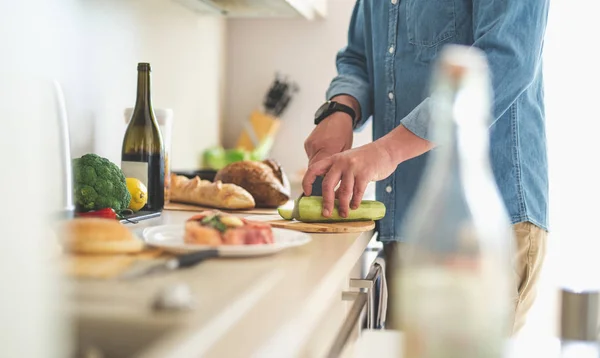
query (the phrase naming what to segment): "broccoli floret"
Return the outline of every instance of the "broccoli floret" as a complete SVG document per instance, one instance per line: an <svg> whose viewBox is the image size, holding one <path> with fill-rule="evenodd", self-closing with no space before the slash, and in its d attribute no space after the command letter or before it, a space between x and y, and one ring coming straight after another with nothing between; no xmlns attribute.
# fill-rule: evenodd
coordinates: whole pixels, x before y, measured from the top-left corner
<svg viewBox="0 0 600 358"><path fill-rule="evenodd" d="M124 174L118 166L106 159L94 154L87 154L79 158L73 160L73 172L76 204L81 211L98 210L106 208L111 208L118 212L128 208L131 196L127 188Z"/></svg>
<svg viewBox="0 0 600 358"><path fill-rule="evenodd" d="M103 197L110 196L114 193L114 186L110 180L104 178L108 178L110 176L104 175L100 175L100 179L96 180L94 187L99 196Z"/></svg>
<svg viewBox="0 0 600 358"><path fill-rule="evenodd" d="M83 209L88 210L93 210L95 206L96 201L98 197L96 190L92 187L88 185L75 185L75 194L76 202L77 206Z"/></svg>

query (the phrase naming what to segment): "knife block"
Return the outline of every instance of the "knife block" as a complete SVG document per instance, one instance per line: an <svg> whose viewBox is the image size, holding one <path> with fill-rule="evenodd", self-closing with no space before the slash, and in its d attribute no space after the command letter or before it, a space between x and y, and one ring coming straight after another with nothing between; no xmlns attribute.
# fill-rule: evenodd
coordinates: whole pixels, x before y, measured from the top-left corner
<svg viewBox="0 0 600 358"><path fill-rule="evenodd" d="M246 150L252 152L259 148L260 148L262 153L267 153L270 151L274 138L278 131L280 126L280 119L258 110L254 110L242 131L237 143L237 148Z"/></svg>

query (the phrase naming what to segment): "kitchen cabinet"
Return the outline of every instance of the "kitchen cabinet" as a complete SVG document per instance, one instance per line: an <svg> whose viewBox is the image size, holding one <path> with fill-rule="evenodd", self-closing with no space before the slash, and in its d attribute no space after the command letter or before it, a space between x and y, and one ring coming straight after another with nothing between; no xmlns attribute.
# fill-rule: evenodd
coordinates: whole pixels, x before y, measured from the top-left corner
<svg viewBox="0 0 600 358"><path fill-rule="evenodd" d="M303 18L309 20L325 17L327 8L326 4L327 0L172 0L199 14L214 15L221 15L230 18Z"/></svg>
<svg viewBox="0 0 600 358"><path fill-rule="evenodd" d="M386 320L383 316L387 313L379 307L383 302L377 302L379 297L376 294L377 286L380 285L382 280L384 281L385 269L380 262L372 261L368 256L368 252L365 252L362 264L367 263L369 270L358 277L349 279L349 290L342 291L342 299L351 302L347 315L337 332L335 337L331 343L327 355L329 357L337 357L344 356L352 351L356 340L360 338L364 328L372 330L380 329L381 324ZM380 295L386 287L380 286Z"/></svg>

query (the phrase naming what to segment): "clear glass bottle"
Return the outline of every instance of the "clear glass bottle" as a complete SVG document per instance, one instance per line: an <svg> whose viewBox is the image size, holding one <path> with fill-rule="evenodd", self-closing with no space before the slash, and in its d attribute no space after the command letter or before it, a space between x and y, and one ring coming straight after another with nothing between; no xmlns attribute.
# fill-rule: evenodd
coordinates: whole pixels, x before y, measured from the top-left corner
<svg viewBox="0 0 600 358"><path fill-rule="evenodd" d="M403 237L406 243L401 246L399 270L397 274L399 303L396 319L405 335L405 358L498 358L502 356L512 320L512 299L515 289L512 284L511 255L514 237L511 225L492 172L489 156L489 127L491 115L491 89L486 59L480 50L459 45L448 45L442 51L433 76L431 97L432 135L437 146L432 152L419 189L405 221Z"/></svg>

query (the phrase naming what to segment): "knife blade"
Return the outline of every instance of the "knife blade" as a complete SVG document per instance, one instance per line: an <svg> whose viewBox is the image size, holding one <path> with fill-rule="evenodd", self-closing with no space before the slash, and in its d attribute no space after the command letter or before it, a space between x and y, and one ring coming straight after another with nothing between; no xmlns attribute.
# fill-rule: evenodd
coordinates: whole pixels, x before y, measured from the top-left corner
<svg viewBox="0 0 600 358"><path fill-rule="evenodd" d="M161 263L155 264L149 267L146 267L140 270L130 271L121 276L121 279L128 280L146 276L156 274L161 272L170 271L193 266L210 258L219 257L219 252L215 248L210 250L205 250L177 256Z"/></svg>
<svg viewBox="0 0 600 358"><path fill-rule="evenodd" d="M294 201L294 206L292 212L292 218L296 220L299 220L299 203L301 199L305 196L304 192L302 192L299 197L295 200Z"/></svg>

